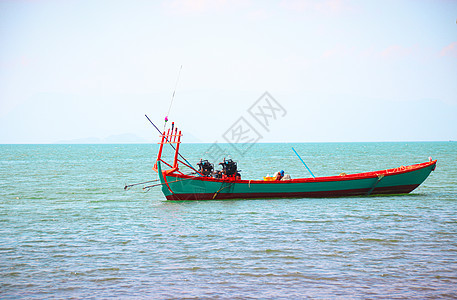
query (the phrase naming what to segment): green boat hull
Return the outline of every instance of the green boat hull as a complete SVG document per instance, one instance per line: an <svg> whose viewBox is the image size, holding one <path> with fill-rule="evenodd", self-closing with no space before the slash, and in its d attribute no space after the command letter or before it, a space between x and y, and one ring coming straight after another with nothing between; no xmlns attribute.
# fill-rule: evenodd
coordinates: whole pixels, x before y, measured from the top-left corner
<svg viewBox="0 0 457 300"><path fill-rule="evenodd" d="M231 178L223 180L206 177L185 175L174 172L162 171L160 161L157 166L163 193L168 200L196 200L229 199L276 198L332 197L337 197L384 194L402 194L411 192L423 182L436 167L436 160L430 162L398 168L366 173L353 174L344 176L338 176L311 178L304 178L284 181L238 180Z"/></svg>

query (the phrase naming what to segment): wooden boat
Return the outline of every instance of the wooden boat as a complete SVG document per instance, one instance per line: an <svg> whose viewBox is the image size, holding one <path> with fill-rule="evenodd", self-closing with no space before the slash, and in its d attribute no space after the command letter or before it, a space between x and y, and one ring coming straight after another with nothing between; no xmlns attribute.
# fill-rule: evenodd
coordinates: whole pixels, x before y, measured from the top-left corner
<svg viewBox="0 0 457 300"><path fill-rule="evenodd" d="M175 128L162 133L157 160L153 168L158 173L163 192L167 200L204 200L219 199L286 198L327 197L362 196L385 194L401 194L410 193L422 183L436 167L436 160L396 168L364 173L312 178L302 178L278 181L256 180L245 180L237 176L237 171L221 175L215 179L214 174L195 169L179 154L182 133ZM173 165L169 164L162 159L162 149L165 144L171 144L175 150ZM185 174L178 168L180 163L195 171L192 175ZM162 168L168 166L167 171ZM184 163L178 156L184 159Z"/></svg>

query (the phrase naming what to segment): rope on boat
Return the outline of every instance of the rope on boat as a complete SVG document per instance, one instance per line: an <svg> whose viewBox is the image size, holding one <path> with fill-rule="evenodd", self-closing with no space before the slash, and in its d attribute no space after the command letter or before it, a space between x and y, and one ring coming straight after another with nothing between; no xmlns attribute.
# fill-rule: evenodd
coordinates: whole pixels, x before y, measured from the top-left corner
<svg viewBox="0 0 457 300"><path fill-rule="evenodd" d="M142 189L147 191L145 192L147 192L153 187L161 186L168 183L168 184L171 183L179 182L188 180L192 180L197 178L199 177L191 177L193 178L188 178L174 181L161 183L160 184L156 184L149 186L142 187L144 188Z"/></svg>
<svg viewBox="0 0 457 300"><path fill-rule="evenodd" d="M160 180L161 179L157 179L155 180L147 181L139 183L132 184L126 185L124 186L124 190L127 190L134 186L143 184L147 183L156 182Z"/></svg>
<svg viewBox="0 0 457 300"><path fill-rule="evenodd" d="M377 180L372 187L366 194L366 196L369 196L375 188L380 181L384 178L384 175L382 174L380 174L377 176Z"/></svg>
<svg viewBox="0 0 457 300"><path fill-rule="evenodd" d="M230 185L223 187L224 183L225 183L227 182L222 182L221 188L214 194L212 199L214 200L218 194L218 193L227 188L230 188L234 183L235 182L231 182Z"/></svg>
<svg viewBox="0 0 457 300"><path fill-rule="evenodd" d="M124 186L124 190L127 190L134 186L135 186L148 183L160 181L160 179L156 179L156 180L147 181L139 183L132 184L126 185ZM156 185L144 187L143 190L147 188L153 187L153 186L158 186ZM193 173L183 174L186 175L191 175L196 173L191 172ZM187 180L186 178L185 180ZM161 185L160 183L159 185Z"/></svg>

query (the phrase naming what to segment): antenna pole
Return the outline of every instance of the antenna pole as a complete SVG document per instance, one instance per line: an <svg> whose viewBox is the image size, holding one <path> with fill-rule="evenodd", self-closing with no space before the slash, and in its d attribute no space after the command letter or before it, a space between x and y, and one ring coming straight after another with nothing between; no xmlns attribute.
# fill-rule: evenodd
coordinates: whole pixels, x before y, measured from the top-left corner
<svg viewBox="0 0 457 300"><path fill-rule="evenodd" d="M314 174L313 174L306 164L300 156L292 146L292 149L304 165L308 170L313 177L314 178L315 178Z"/></svg>
<svg viewBox="0 0 457 300"><path fill-rule="evenodd" d="M171 100L170 104L169 109L165 118L164 129L165 131L166 124L168 120L168 117L170 113L174 99L175 93L177 87L178 81L179 83L180 74L182 69L182 65L181 65L179 70L177 79L175 85Z"/></svg>

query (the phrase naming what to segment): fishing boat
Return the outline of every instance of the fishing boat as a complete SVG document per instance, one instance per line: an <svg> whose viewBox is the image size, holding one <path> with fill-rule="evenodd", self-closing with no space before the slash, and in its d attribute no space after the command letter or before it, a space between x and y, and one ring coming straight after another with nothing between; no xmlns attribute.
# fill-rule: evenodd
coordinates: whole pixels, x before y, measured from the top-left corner
<svg viewBox="0 0 457 300"><path fill-rule="evenodd" d="M179 152L179 148L181 141L182 133L174 126L161 134L161 140L157 158L153 168L158 174L162 191L167 200L203 200L220 199L287 198L328 197L363 196L386 194L404 194L409 193L418 187L435 169L437 161L430 158L428 162L377 171L353 174L342 174L335 176L304 178L285 180L277 180L273 178L254 179L250 180L242 179L239 173L235 162L228 160L221 163L222 171L214 171L214 166L207 161L200 161L198 170L191 165ZM170 144L174 149L174 159L172 165L162 158L162 151L165 144ZM180 168L181 164L194 171L190 174L184 174Z"/></svg>

